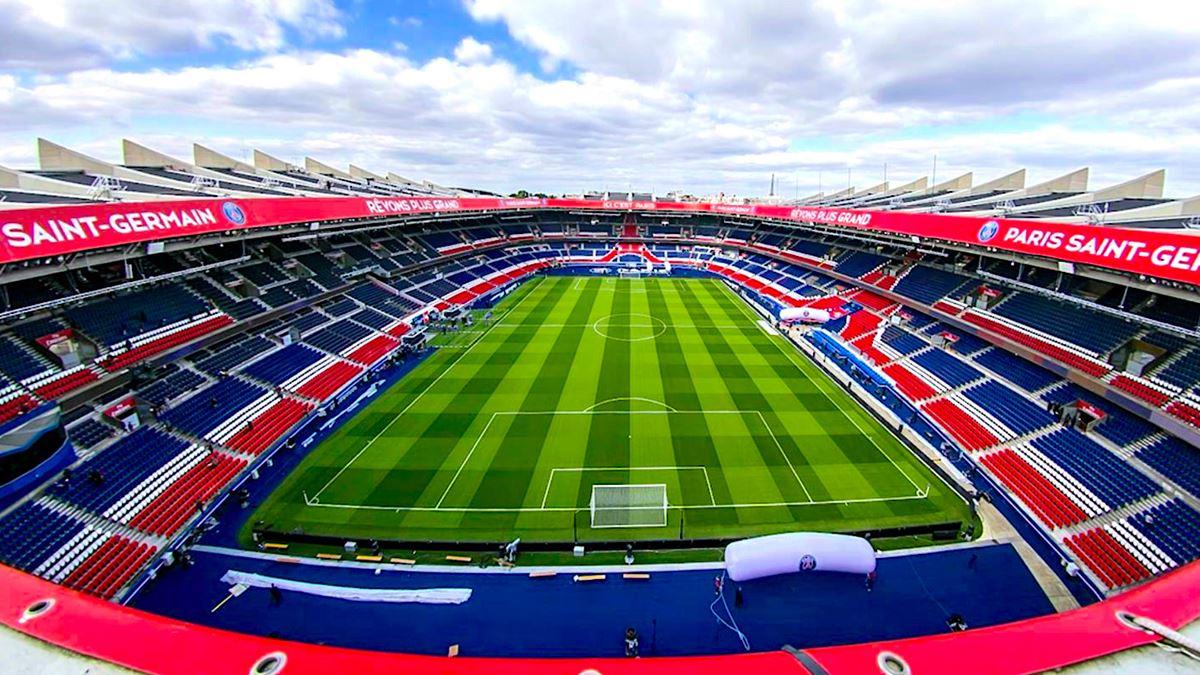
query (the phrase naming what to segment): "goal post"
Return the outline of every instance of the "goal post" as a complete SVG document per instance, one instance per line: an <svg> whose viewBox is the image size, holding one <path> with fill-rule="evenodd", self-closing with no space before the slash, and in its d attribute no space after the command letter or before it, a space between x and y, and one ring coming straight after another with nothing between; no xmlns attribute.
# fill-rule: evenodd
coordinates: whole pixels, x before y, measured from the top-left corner
<svg viewBox="0 0 1200 675"><path fill-rule="evenodd" d="M663 527L667 526L668 504L665 484L618 484L614 485L593 485L590 503L591 527L595 529L612 528Z"/></svg>
<svg viewBox="0 0 1200 675"><path fill-rule="evenodd" d="M644 270L638 268L622 267L618 269L618 275L620 278L633 279L641 279L644 275Z"/></svg>

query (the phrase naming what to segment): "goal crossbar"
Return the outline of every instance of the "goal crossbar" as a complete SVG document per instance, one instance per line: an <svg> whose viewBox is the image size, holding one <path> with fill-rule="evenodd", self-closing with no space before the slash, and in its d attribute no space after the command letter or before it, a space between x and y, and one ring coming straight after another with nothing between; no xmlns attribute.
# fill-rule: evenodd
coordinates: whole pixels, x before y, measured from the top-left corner
<svg viewBox="0 0 1200 675"><path fill-rule="evenodd" d="M589 505L591 520L591 527L599 529L610 528L663 527L667 525L668 503L665 484L657 484L601 484L593 485Z"/></svg>

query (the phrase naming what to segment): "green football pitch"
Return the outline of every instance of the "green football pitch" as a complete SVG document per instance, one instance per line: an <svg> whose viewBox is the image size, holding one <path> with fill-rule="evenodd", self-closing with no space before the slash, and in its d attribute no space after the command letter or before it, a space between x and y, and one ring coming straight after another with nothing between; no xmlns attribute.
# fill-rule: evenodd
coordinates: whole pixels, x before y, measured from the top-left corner
<svg viewBox="0 0 1200 675"><path fill-rule="evenodd" d="M445 346L342 425L309 454L252 517L276 531L356 538L441 542L562 541L721 539L794 530L846 531L967 522L969 507L885 428L719 281L708 279L627 279L551 276L531 280L497 305L493 318L442 341ZM590 511L596 486L652 486L636 491L652 499L646 508ZM626 518L638 526L600 527Z"/></svg>

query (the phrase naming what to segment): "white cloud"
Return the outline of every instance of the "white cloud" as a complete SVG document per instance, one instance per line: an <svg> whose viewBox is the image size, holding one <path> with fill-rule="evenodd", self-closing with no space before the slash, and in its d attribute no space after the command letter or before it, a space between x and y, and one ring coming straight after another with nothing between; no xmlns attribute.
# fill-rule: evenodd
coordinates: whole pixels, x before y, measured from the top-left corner
<svg viewBox="0 0 1200 675"><path fill-rule="evenodd" d="M474 38L469 36L462 39L454 49L454 59L460 63L469 64L485 63L493 59L493 51L491 46L487 44L479 42Z"/></svg>
<svg viewBox="0 0 1200 675"><path fill-rule="evenodd" d="M418 28L422 26L423 22L419 17L413 16L401 17L397 16L393 16L388 19L390 24L397 27L412 28Z"/></svg>
<svg viewBox="0 0 1200 675"><path fill-rule="evenodd" d="M179 54L227 43L244 51L275 51L285 46L289 29L306 38L341 37L344 33L339 14L332 0L174 0L158 9L143 2L96 2L92 0L0 0L0 16L5 17L0 29L0 68L61 72L76 68L97 66L142 55Z"/></svg>

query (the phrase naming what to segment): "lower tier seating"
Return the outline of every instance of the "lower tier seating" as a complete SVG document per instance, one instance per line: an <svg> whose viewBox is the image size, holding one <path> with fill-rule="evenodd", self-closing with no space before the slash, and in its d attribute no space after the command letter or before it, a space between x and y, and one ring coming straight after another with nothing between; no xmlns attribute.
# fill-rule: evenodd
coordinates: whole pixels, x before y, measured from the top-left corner
<svg viewBox="0 0 1200 675"><path fill-rule="evenodd" d="M173 534L198 512L200 507L219 490L223 487L246 465L245 461L221 453L213 452L209 459L196 464L147 505L130 520L130 526L145 532L162 536Z"/></svg>
<svg viewBox="0 0 1200 675"><path fill-rule="evenodd" d="M953 436L955 440L967 450L972 451L983 449L998 444L999 438L985 427L977 422L972 416L949 400L942 399L928 403L922 407L923 411L935 419L946 432Z"/></svg>
<svg viewBox="0 0 1200 675"><path fill-rule="evenodd" d="M1102 528L1095 528L1064 539L1066 546L1111 588L1127 585L1150 576L1150 571L1116 540L1109 532Z"/></svg>
<svg viewBox="0 0 1200 675"><path fill-rule="evenodd" d="M65 586L107 599L113 597L133 576L157 550L155 546L119 535L112 535L62 581Z"/></svg>
<svg viewBox="0 0 1200 675"><path fill-rule="evenodd" d="M372 364L399 346L399 341L386 335L379 335L358 347L345 357L350 360L367 365Z"/></svg>
<svg viewBox="0 0 1200 675"><path fill-rule="evenodd" d="M315 407L311 404L285 397L253 419L242 429L225 442L226 447L250 454L259 454L268 448L288 430L302 419Z"/></svg>
<svg viewBox="0 0 1200 675"><path fill-rule="evenodd" d="M362 367L343 361L338 361L299 387L295 392L299 395L316 400L324 400L338 391L348 382L362 372Z"/></svg>
<svg viewBox="0 0 1200 675"><path fill-rule="evenodd" d="M1086 512L1078 505L1014 452L1006 449L988 455L982 458L982 463L1044 523L1052 527L1062 527L1080 522L1087 518Z"/></svg>

